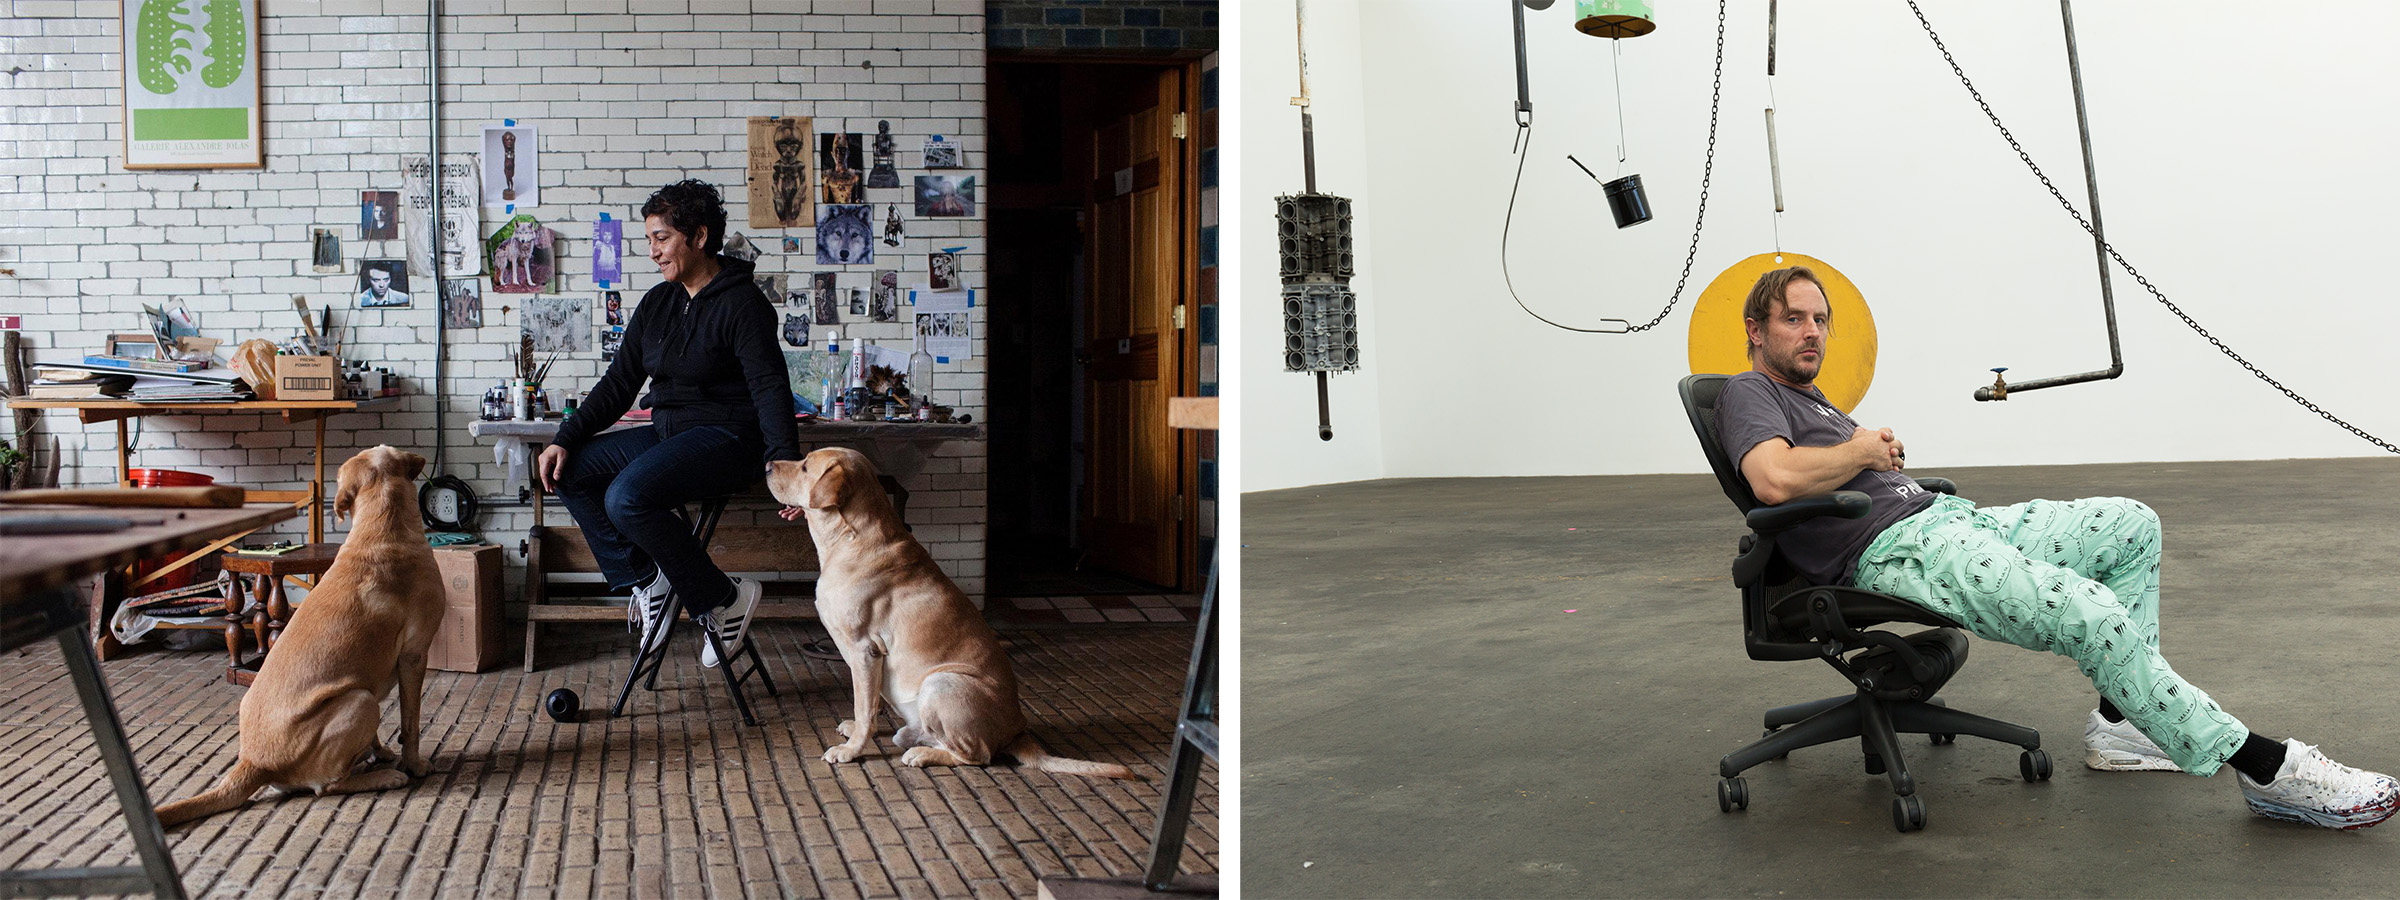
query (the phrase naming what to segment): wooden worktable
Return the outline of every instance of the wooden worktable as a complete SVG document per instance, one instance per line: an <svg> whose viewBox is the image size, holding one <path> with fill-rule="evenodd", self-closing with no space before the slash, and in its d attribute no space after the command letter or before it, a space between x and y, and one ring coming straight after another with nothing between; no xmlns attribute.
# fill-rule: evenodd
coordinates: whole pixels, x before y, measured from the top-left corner
<svg viewBox="0 0 2400 900"><path fill-rule="evenodd" d="M147 791L141 780L121 723L81 624L83 618L64 586L77 578L130 562L204 545L229 533L244 533L299 514L292 504L273 503L234 508L173 509L13 506L0 511L0 520L60 514L114 516L142 523L115 533L63 535L9 535L0 539L0 653L55 635L142 865L0 872L0 896L63 894L122 894L147 890L159 897L182 898L186 895Z"/></svg>
<svg viewBox="0 0 2400 900"><path fill-rule="evenodd" d="M314 422L314 469L306 491L248 491L250 499L290 503L309 512L309 542L323 540L323 509L325 492L324 419L336 414L395 406L400 398L310 401L294 400L174 403L141 402L117 399L34 399L15 397L5 399L8 406L19 409L74 410L82 423L115 422L117 440L118 484L130 487L128 438L126 420L139 417L239 413L279 413L286 423Z"/></svg>

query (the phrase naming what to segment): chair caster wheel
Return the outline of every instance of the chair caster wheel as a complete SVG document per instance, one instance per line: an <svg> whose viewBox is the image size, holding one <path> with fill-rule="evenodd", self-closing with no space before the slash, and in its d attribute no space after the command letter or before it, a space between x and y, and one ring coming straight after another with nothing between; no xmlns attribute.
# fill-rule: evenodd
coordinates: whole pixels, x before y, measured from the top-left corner
<svg viewBox="0 0 2400 900"><path fill-rule="evenodd" d="M2025 782L2048 781L2053 773L2051 762L2046 752L2039 749L2031 749L2020 753L2020 772Z"/></svg>
<svg viewBox="0 0 2400 900"><path fill-rule="evenodd" d="M1886 770L1885 761L1878 755L1867 755L1864 759L1865 774L1874 775L1884 774Z"/></svg>
<svg viewBox="0 0 2400 900"><path fill-rule="evenodd" d="M1892 805L1893 823L1897 831L1904 833L1922 830L1927 822L1923 805L1920 799L1914 795L1894 797Z"/></svg>
<svg viewBox="0 0 2400 900"><path fill-rule="evenodd" d="M1749 802L1745 778L1737 776L1720 780L1718 787L1718 796L1721 812L1729 813L1737 809L1746 810Z"/></svg>
<svg viewBox="0 0 2400 900"><path fill-rule="evenodd" d="M1944 733L1935 733L1929 735L1930 740L1933 745L1950 745L1955 744L1956 738L1956 734Z"/></svg>

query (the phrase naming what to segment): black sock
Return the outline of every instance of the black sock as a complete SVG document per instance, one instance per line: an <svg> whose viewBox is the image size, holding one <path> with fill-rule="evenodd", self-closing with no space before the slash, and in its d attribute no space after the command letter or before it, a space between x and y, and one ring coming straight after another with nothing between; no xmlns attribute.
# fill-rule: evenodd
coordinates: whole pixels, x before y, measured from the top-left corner
<svg viewBox="0 0 2400 900"><path fill-rule="evenodd" d="M2253 781L2263 785L2271 783L2285 760L2287 747L2284 743L2251 733L2228 761L2230 765Z"/></svg>
<svg viewBox="0 0 2400 900"><path fill-rule="evenodd" d="M2099 701L2098 712L2110 725L2124 722L2124 717L2120 710L2116 707L2107 698L2103 697Z"/></svg>

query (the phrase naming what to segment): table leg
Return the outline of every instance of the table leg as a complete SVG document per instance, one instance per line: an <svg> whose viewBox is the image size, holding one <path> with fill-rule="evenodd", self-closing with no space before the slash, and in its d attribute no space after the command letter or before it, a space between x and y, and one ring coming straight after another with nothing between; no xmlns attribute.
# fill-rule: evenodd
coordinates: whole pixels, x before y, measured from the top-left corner
<svg viewBox="0 0 2400 900"><path fill-rule="evenodd" d="M167 850L163 831L135 765L125 733L99 671L93 650L74 629L59 633L57 640L74 682L146 874L156 897L181 899L187 897L174 862Z"/></svg>
<svg viewBox="0 0 2400 900"><path fill-rule="evenodd" d="M539 467L540 463L540 454L545 445L528 443L534 456L532 470L529 474L529 485L532 502L533 525L538 528L544 524L544 495Z"/></svg>
<svg viewBox="0 0 2400 900"><path fill-rule="evenodd" d="M314 465L314 475L311 482L311 502L309 532L309 543L320 543L323 539L324 436L325 426L325 417L321 415L313 419L315 448Z"/></svg>
<svg viewBox="0 0 2400 900"><path fill-rule="evenodd" d="M117 440L117 447L116 451L119 487L132 487L132 482L129 476L129 456L127 420L122 417L114 421Z"/></svg>

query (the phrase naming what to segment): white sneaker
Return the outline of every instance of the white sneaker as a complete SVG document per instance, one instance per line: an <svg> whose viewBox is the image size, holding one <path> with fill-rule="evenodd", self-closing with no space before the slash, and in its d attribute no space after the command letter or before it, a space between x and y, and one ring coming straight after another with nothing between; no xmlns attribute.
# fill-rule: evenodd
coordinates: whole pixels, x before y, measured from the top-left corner
<svg viewBox="0 0 2400 900"><path fill-rule="evenodd" d="M629 630L639 634L638 653L650 653L664 637L672 623L665 623L663 619L674 589L662 571L657 571L649 584L634 586L628 605Z"/></svg>
<svg viewBox="0 0 2400 900"><path fill-rule="evenodd" d="M2185 771L2159 747L2128 720L2110 724L2095 708L2090 714L2084 730L2087 767L2094 770L2113 771Z"/></svg>
<svg viewBox="0 0 2400 900"><path fill-rule="evenodd" d="M2285 740L2286 758L2272 783L2262 786L2243 774L2238 779L2247 804L2257 815L2347 831L2375 826L2400 811L2400 785L2390 776L2341 765L2325 757L2317 748L2294 739Z"/></svg>
<svg viewBox="0 0 2400 900"><path fill-rule="evenodd" d="M754 580L736 577L731 578L735 591L734 599L724 607L703 615L705 627L711 628L728 656L737 655L742 648L750 618L763 592L762 586ZM715 646L703 639L702 643L701 662L706 667L717 667L721 662L715 651Z"/></svg>

